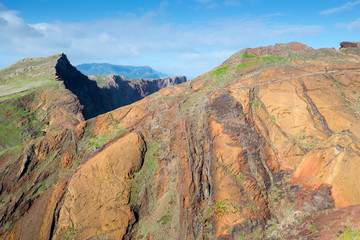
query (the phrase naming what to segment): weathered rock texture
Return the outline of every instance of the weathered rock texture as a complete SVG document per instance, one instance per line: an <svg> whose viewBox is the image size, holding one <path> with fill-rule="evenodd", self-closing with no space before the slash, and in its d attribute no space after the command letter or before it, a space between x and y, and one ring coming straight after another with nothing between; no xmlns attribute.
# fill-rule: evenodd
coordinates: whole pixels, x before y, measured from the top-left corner
<svg viewBox="0 0 360 240"><path fill-rule="evenodd" d="M359 48L360 46L360 42L341 42L340 44L341 48Z"/></svg>
<svg viewBox="0 0 360 240"><path fill-rule="evenodd" d="M104 78L108 78L107 84L100 86L96 83L96 77L90 77L90 79L77 70L74 66L72 66L65 55L62 53L55 67L56 71L56 79L63 82L66 88L68 89L77 96L80 102L84 107L83 116L87 119L91 118L115 109L132 103L141 99L148 95L153 93L164 87L181 83L186 81L186 77L171 77L146 81L148 80L139 80L135 83L126 80L122 77L111 75L105 75L100 77Z"/></svg>
<svg viewBox="0 0 360 240"><path fill-rule="evenodd" d="M108 107L112 108L111 110L115 109L119 107L127 105L137 101L149 95L158 91L163 88L179 84L186 82L186 77L183 76L179 77L167 77L158 79L146 80L142 79L126 80L123 76L109 75L99 75L95 76L89 76L90 80L96 81L102 93L102 98Z"/></svg>
<svg viewBox="0 0 360 240"><path fill-rule="evenodd" d="M86 239L103 236L107 236L116 239L120 239L126 234L128 227L132 225L136 220L129 206L130 190L130 179L132 179L135 171L138 171L141 167L145 150L145 144L139 134L131 133L115 142L89 160L72 178L69 184L63 205L60 211L57 230L54 239L63 239L67 237L69 229L76 229L76 236L80 239Z"/></svg>
<svg viewBox="0 0 360 240"><path fill-rule="evenodd" d="M131 239L326 239L349 238L360 235L360 190L358 184L360 156L359 136L360 104L360 72L359 51L327 49L316 50L299 43L290 43L239 51L215 69L189 82L166 88L139 101L83 122L73 128L48 134L37 141L29 151L24 151L15 158L16 152L8 151L1 155L1 166L7 169L12 182L2 179L1 191L4 204L0 206L2 234L4 238L20 238L24 233L21 227L33 216L37 227L33 232L36 236L50 236L55 239L82 239L86 238ZM18 179L24 185L34 174L38 179L24 194L29 203L18 197L10 186ZM55 210L50 200L39 215L32 214L42 201L51 195L56 203ZM56 182L46 181L47 191L39 191L43 179L52 179L56 176ZM66 188L59 187L62 178L68 179ZM48 226L42 223L52 220L52 226L48 235ZM67 169L51 168L60 164ZM48 165L40 167L45 161Z"/></svg>

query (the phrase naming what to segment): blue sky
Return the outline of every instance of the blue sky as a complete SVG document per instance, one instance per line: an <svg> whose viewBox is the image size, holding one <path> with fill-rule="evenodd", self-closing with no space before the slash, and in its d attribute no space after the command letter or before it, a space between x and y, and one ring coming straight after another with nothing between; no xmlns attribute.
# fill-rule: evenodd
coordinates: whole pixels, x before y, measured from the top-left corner
<svg viewBox="0 0 360 240"><path fill-rule="evenodd" d="M338 48L341 41L360 41L360 0L354 1L329 0L325 1L304 0L300 1L238 0L162 0L152 1L140 0L136 1L106 0L31 0L0 0L0 68L5 67L22 58L46 56L62 52L66 53L73 64L96 62L105 62L126 65L148 65L159 71L175 75L185 75L193 78L219 65L231 55L242 48L262 46L285 42L298 41L315 48L328 47Z"/></svg>

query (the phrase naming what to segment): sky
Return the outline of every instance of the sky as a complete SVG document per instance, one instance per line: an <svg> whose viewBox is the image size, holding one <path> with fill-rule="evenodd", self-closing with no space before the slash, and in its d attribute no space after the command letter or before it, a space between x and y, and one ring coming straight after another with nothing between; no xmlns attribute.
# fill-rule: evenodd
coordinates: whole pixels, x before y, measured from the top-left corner
<svg viewBox="0 0 360 240"><path fill-rule="evenodd" d="M67 55L73 65L84 63L103 62L122 65L147 66L170 75L185 75L190 78L200 75L219 65L234 53L243 48L263 46L298 41L314 48L332 47L339 48L340 41L360 41L360 0L354 1L326 0L328 1L305 0L299 1L277 0L165 0L71 0L0 0L0 68L4 68L20 59L28 57L43 57L63 52Z"/></svg>

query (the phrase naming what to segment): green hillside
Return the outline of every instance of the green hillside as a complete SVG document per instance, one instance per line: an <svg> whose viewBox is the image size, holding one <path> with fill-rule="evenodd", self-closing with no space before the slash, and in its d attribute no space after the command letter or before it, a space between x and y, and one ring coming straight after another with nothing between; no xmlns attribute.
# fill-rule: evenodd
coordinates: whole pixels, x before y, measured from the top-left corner
<svg viewBox="0 0 360 240"><path fill-rule="evenodd" d="M23 59L6 68L0 70L0 97L2 97L21 92L41 86L55 83L54 79L55 75L55 67L56 63L59 58L59 54L44 58L29 58Z"/></svg>

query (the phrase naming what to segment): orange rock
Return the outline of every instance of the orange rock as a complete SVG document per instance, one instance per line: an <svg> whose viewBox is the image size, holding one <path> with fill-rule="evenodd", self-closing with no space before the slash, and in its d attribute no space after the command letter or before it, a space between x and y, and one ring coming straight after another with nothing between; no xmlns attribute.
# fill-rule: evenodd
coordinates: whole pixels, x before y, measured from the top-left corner
<svg viewBox="0 0 360 240"><path fill-rule="evenodd" d="M62 153L61 162L61 166L65 169L69 167L75 158L74 157L72 153L72 148L66 150Z"/></svg>
<svg viewBox="0 0 360 240"><path fill-rule="evenodd" d="M51 235L51 229L53 221L55 214L55 210L65 191L67 181L66 179L62 179L54 186L49 189L37 199L35 200L30 209L27 213L18 220L8 236L4 239L27 239L32 240L36 235L40 239L50 239Z"/></svg>
<svg viewBox="0 0 360 240"><path fill-rule="evenodd" d="M135 222L135 218L129 206L130 188L130 180L133 176L134 172L139 170L143 161L142 157L145 150L145 144L139 134L134 133L130 133L107 147L106 149L96 155L83 165L72 178L69 183L68 190L64 200L64 204L60 211L58 227L55 234L55 239L63 239L68 233L69 228L73 229L79 239L85 239L102 235L105 235L113 239L121 239L125 234L128 227Z"/></svg>

